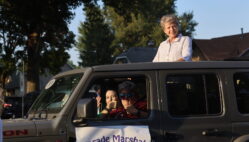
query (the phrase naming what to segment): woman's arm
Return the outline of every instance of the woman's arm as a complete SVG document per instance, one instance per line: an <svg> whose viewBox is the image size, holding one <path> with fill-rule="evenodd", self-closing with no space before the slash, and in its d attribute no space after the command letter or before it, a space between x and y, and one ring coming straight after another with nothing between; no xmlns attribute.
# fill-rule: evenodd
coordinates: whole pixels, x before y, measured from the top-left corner
<svg viewBox="0 0 249 142"><path fill-rule="evenodd" d="M185 40L183 42L182 54L182 58L181 58L176 61L191 61L192 57L192 39L191 38L187 36Z"/></svg>

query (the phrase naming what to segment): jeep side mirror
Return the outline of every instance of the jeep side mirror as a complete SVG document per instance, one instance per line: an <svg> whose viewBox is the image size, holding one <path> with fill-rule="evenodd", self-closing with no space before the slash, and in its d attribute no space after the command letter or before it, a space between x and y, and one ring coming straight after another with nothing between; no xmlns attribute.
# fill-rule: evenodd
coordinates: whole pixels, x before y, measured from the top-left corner
<svg viewBox="0 0 249 142"><path fill-rule="evenodd" d="M96 118L97 114L97 103L95 99L90 98L87 98L79 100L78 104L77 105L77 109L75 119L73 121L74 124L77 125L85 125L87 124L83 124L86 119Z"/></svg>

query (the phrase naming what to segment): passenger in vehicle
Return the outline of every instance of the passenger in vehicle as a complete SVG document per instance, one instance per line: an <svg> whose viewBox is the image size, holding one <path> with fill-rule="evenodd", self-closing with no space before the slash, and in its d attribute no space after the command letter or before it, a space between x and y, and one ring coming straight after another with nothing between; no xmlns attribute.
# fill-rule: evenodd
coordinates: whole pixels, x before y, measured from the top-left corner
<svg viewBox="0 0 249 142"><path fill-rule="evenodd" d="M104 118L114 118L116 114L117 111L116 110L117 108L121 108L122 107L119 99L117 95L117 92L114 90L107 90L106 93L106 108L101 111L101 117Z"/></svg>
<svg viewBox="0 0 249 142"><path fill-rule="evenodd" d="M191 61L192 55L192 41L190 37L186 36L181 36L183 35L179 33L179 23L177 17L174 15L166 15L161 18L160 24L164 32L168 37L165 41L161 42L156 55L153 60L153 62L167 62L186 61Z"/></svg>
<svg viewBox="0 0 249 142"><path fill-rule="evenodd" d="M119 91L119 97L121 101L121 103L123 107L121 108L116 109L117 113L116 117L119 118L142 118L146 117L148 113L147 112L147 102L142 100L138 100L138 99L134 91L135 85L133 82L129 81L126 81L118 85Z"/></svg>
<svg viewBox="0 0 249 142"><path fill-rule="evenodd" d="M97 105L97 113L100 114L101 109L102 111L101 98L101 86L98 84L94 84L91 89L92 90L94 91L92 92L93 91L89 92L87 95L87 99L88 98L96 99Z"/></svg>

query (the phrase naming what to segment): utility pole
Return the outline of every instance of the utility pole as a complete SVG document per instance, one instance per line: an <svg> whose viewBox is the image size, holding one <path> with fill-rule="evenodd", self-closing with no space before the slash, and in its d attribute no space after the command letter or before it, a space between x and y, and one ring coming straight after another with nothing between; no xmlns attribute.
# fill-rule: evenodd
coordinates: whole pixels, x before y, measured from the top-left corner
<svg viewBox="0 0 249 142"><path fill-rule="evenodd" d="M23 59L23 70L22 68L23 72L22 82L23 86L20 87L24 87L20 89L23 89L22 100L22 118L24 118L24 102L25 104L24 99L26 92L26 88L25 75L25 63Z"/></svg>

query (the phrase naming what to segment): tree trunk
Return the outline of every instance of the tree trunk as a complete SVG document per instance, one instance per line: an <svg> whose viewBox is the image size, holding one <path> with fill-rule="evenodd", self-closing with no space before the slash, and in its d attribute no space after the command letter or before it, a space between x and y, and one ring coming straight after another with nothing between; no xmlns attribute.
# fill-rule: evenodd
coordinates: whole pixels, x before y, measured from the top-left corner
<svg viewBox="0 0 249 142"><path fill-rule="evenodd" d="M38 35L37 33L31 33L29 36L27 49L28 55L27 72L27 77L26 92L29 93L34 91L38 91L39 89L39 73L40 57L40 53Z"/></svg>

